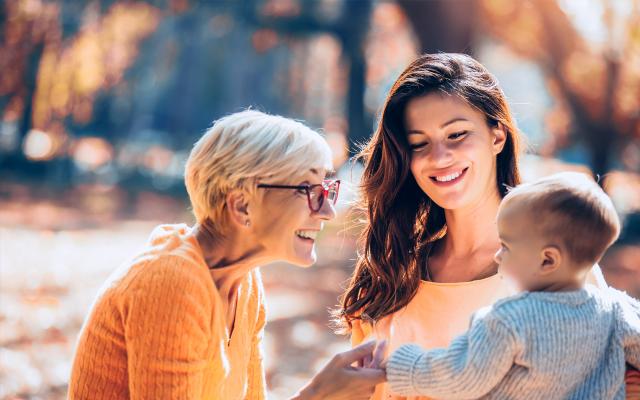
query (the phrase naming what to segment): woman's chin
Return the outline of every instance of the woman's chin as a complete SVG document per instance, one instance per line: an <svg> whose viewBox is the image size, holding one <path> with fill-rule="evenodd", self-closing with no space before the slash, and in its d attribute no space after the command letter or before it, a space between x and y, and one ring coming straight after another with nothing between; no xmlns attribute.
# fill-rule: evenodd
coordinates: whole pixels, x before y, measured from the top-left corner
<svg viewBox="0 0 640 400"><path fill-rule="evenodd" d="M437 205L443 209L448 210L453 210L465 208L465 207L469 202L465 200L465 196L457 195L453 195L449 196L444 196L433 198L433 200Z"/></svg>
<svg viewBox="0 0 640 400"><path fill-rule="evenodd" d="M314 248L310 251L299 251L295 252L295 255L291 257L287 260L289 263L302 268L308 268L315 264L317 260L317 256Z"/></svg>
<svg viewBox="0 0 640 400"><path fill-rule="evenodd" d="M305 268L312 266L317 260L317 256L315 244L315 240L309 239L305 239L295 238L297 239L293 246L291 255L292 255L290 262L298 266Z"/></svg>

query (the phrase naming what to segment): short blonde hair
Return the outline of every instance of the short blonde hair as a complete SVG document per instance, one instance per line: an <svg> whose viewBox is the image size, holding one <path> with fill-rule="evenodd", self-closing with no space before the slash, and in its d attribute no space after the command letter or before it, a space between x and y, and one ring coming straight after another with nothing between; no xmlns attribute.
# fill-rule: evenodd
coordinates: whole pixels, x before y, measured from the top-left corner
<svg viewBox="0 0 640 400"><path fill-rule="evenodd" d="M223 213L226 195L233 189L242 189L253 193L258 182L267 183L292 183L291 179L299 179L311 169L332 169L331 151L327 143L321 135L299 122L290 119L253 110L247 110L226 116L216 121L195 144L186 163L185 174L185 183L195 217L198 223L208 220L211 227L221 232L224 224Z"/></svg>
<svg viewBox="0 0 640 400"><path fill-rule="evenodd" d="M512 200L525 201L528 206L528 211L534 215L529 216L541 233L551 240L558 240L573 261L577 263L593 264L599 260L610 245L618 238L620 231L620 221L611 199L594 180L584 174L575 172L563 172L529 183L522 184L510 190L503 200L507 202Z"/></svg>

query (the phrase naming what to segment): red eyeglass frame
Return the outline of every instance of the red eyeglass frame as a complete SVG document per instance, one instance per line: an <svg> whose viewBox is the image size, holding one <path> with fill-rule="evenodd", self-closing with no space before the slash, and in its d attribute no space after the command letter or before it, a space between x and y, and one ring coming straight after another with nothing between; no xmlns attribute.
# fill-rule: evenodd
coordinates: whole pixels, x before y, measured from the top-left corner
<svg viewBox="0 0 640 400"><path fill-rule="evenodd" d="M337 202L341 180L324 180L322 184L306 185L283 185L261 184L256 185L258 188L277 189L305 190L307 196L308 204L309 209L313 212L318 212L322 207L324 203L324 199L327 198L332 185L336 185L335 189L336 193L335 197L333 201L334 206ZM311 200L311 190L317 187L322 187L323 189L321 196L319 200L319 205L317 209L313 208Z"/></svg>

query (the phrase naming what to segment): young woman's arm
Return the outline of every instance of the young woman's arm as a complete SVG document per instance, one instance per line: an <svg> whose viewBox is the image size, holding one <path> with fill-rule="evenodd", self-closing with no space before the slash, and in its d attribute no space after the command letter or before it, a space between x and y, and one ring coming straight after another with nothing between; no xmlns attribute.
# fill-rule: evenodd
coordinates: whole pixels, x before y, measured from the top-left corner
<svg viewBox="0 0 640 400"><path fill-rule="evenodd" d="M640 399L640 372L632 367L628 367L625 377L626 391L626 399L632 400L630 399L636 400Z"/></svg>

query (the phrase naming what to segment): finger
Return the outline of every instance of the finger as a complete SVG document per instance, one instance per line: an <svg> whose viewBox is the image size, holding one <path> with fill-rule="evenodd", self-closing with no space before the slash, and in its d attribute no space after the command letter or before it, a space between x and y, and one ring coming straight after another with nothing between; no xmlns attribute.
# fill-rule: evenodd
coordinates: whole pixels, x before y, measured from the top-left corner
<svg viewBox="0 0 640 400"><path fill-rule="evenodd" d="M356 379L371 385L376 385L386 381L386 374L384 370L372 368L364 368L356 370L350 371L349 370L349 374L352 379Z"/></svg>
<svg viewBox="0 0 640 400"><path fill-rule="evenodd" d="M372 356L369 354L365 356L360 362L361 363L363 367L369 368L371 366L372 360Z"/></svg>
<svg viewBox="0 0 640 400"><path fill-rule="evenodd" d="M382 340L376 345L371 362L369 366L372 368L379 368L383 360L384 356L386 352L387 342L386 340Z"/></svg>
<svg viewBox="0 0 640 400"><path fill-rule="evenodd" d="M376 343L375 341L369 341L358 346L348 351L338 354L334 359L335 363L340 366L348 366L357 361L362 359L366 356L371 355Z"/></svg>

